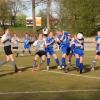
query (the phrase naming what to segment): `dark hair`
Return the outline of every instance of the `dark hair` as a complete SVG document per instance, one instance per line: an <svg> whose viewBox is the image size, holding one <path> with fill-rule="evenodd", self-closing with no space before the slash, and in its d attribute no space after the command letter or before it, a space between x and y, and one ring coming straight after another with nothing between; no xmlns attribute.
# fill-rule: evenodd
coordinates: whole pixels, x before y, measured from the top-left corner
<svg viewBox="0 0 100 100"><path fill-rule="evenodd" d="M84 34L83 32L79 32L79 33Z"/></svg>
<svg viewBox="0 0 100 100"><path fill-rule="evenodd" d="M4 32L8 29L10 28L7 27L5 27L3 28Z"/></svg>

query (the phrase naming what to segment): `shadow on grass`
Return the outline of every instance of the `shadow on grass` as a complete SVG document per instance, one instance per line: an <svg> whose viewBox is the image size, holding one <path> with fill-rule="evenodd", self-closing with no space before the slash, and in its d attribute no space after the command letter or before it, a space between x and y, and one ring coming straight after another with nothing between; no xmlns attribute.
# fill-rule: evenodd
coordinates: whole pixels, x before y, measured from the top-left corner
<svg viewBox="0 0 100 100"><path fill-rule="evenodd" d="M0 74L0 77L8 76L9 75L13 75L18 73L20 72L6 72L8 73ZM33 67L31 66L27 67L21 68L18 70L22 72L21 73L26 71L31 68ZM1 71L0 72L10 71L8 70L3 70Z"/></svg>
<svg viewBox="0 0 100 100"><path fill-rule="evenodd" d="M0 75L0 77L2 77L15 74L15 72L8 72L10 73L5 73Z"/></svg>
<svg viewBox="0 0 100 100"><path fill-rule="evenodd" d="M26 71L31 68L33 67L31 66L27 67L25 67L20 69L22 72Z"/></svg>

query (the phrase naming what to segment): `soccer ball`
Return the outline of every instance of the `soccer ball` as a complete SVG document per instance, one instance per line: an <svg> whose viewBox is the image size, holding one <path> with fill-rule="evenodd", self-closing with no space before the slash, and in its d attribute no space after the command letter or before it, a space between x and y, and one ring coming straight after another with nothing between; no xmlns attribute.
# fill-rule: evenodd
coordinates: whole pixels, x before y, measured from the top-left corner
<svg viewBox="0 0 100 100"><path fill-rule="evenodd" d="M78 39L83 39L84 37L82 33L78 33L77 36Z"/></svg>

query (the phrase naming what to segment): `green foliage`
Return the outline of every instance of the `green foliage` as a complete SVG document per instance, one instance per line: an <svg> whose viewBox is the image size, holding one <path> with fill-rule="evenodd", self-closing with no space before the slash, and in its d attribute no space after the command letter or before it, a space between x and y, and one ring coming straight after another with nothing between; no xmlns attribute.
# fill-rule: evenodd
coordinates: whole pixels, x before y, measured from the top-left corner
<svg viewBox="0 0 100 100"><path fill-rule="evenodd" d="M16 17L16 22L15 27L25 27L26 25L26 15L22 14Z"/></svg>
<svg viewBox="0 0 100 100"><path fill-rule="evenodd" d="M100 5L100 0L62 0L60 3L62 3L62 5L60 4L61 6L61 12L64 12L61 18L61 25L60 25L63 29L67 29L68 31L68 29L73 32L83 31L86 36L90 36L93 35L93 31L98 23L96 21L96 17L99 16L99 18L100 18L99 14L100 15L99 11L100 13L100 8L99 3ZM97 21L100 23L100 20Z"/></svg>

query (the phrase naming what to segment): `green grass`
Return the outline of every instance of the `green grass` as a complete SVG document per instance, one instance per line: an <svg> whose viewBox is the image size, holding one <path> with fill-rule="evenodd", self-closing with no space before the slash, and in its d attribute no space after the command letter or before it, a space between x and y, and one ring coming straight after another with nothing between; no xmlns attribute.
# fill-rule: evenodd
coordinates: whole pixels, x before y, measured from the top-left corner
<svg viewBox="0 0 100 100"><path fill-rule="evenodd" d="M10 33L13 34L15 33L20 37L24 36L26 32L27 33L33 35L34 35L33 30L32 28L28 27L11 27L10 29ZM4 34L3 33L3 31L0 27L0 35Z"/></svg>
<svg viewBox="0 0 100 100"><path fill-rule="evenodd" d="M18 74L13 73L13 68L11 68L10 63L0 68L0 93L12 92L23 92L28 91L26 92L39 91L51 91L70 90L79 90L96 89L100 89L100 79L96 79L83 77L79 76L72 76L68 74L73 74L78 75L80 74L75 70L74 71L72 66L70 69L70 72L67 74L51 73L52 72L38 71L33 73L29 67L31 67L32 66L33 56L26 56L24 57L20 57L16 58L16 62L17 62L19 68L24 67L24 69L22 73L16 73ZM100 92L98 91L85 92L81 91L82 92L74 92L56 93L46 93L20 94L5 94L7 95L2 94L2 95L0 94L0 100L62 100L100 100ZM98 62L97 65L96 71L92 72L89 71L81 75L83 76L96 77L100 78L100 62ZM85 61L85 66L87 69L90 65L93 59L93 57L95 53L91 52L86 52ZM3 53L0 53L0 59L4 59ZM63 73L63 71L60 71L56 69L52 69L52 71L55 71ZM56 65L53 59L52 60L51 65L54 66ZM73 62L71 63L75 64L75 60L73 57ZM59 59L61 55L58 53ZM44 64L43 69L45 69L45 65Z"/></svg>

